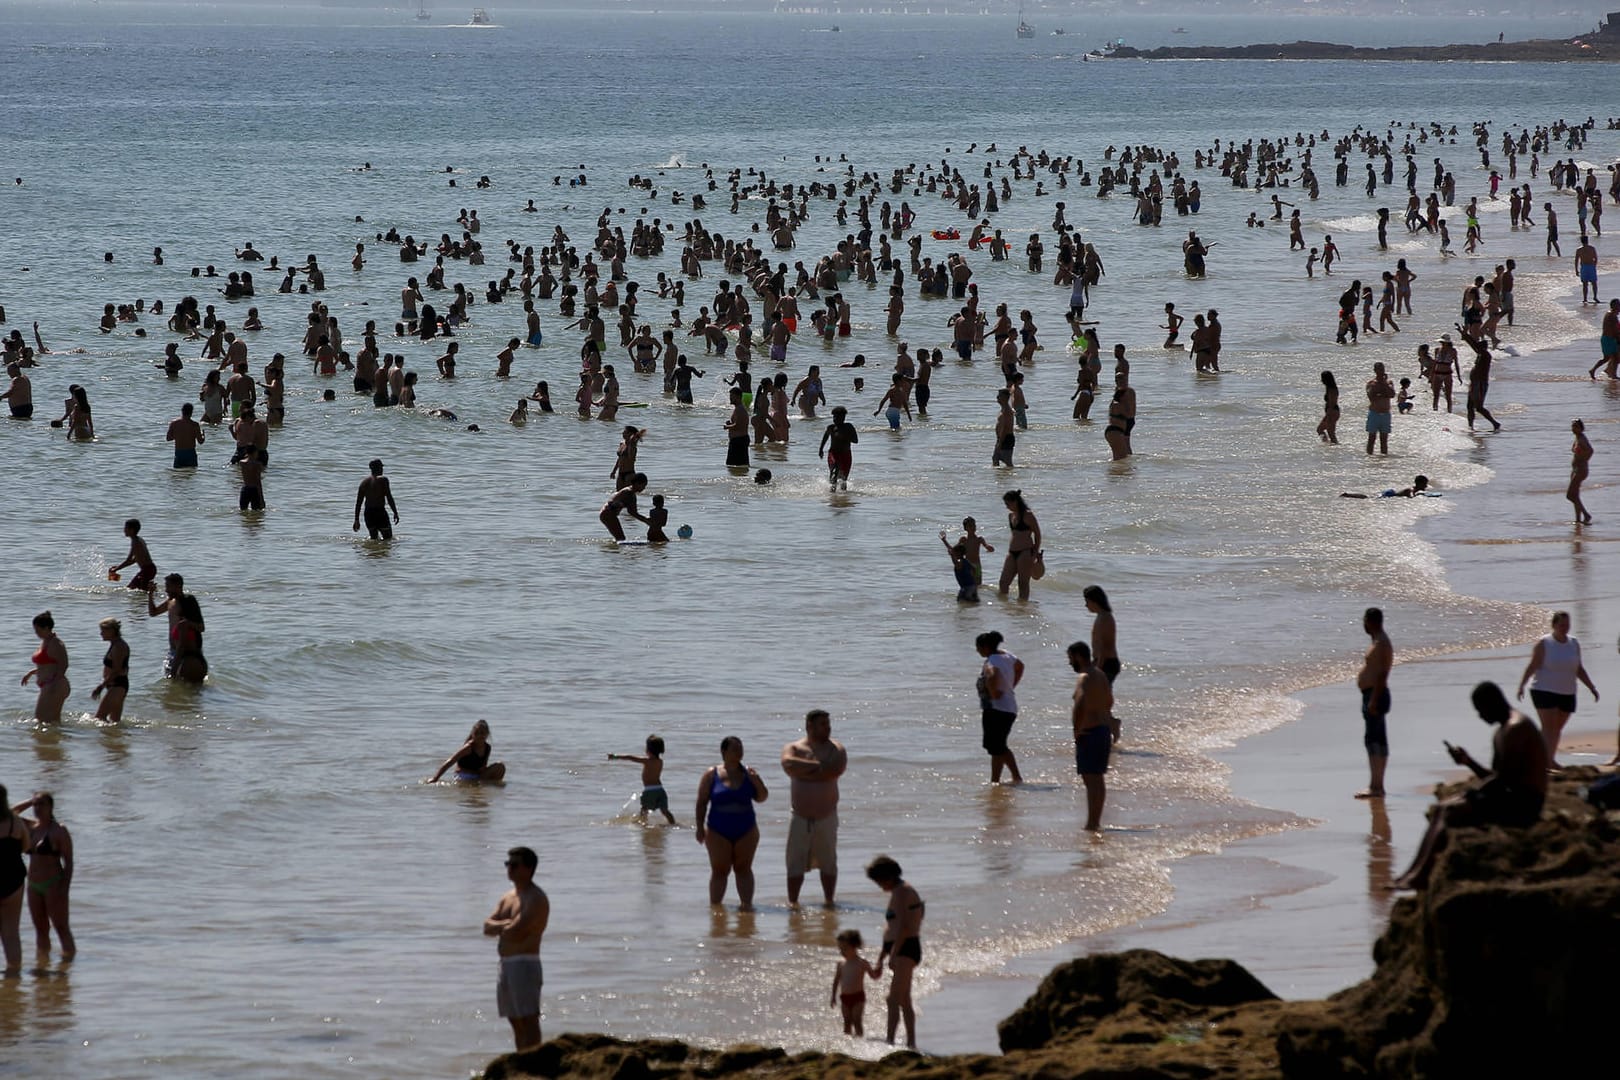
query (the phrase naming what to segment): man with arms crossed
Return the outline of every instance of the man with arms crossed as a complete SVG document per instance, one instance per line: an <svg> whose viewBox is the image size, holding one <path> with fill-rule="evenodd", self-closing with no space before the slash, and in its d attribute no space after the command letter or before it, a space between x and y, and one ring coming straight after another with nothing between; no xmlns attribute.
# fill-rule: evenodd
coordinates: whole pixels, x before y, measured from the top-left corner
<svg viewBox="0 0 1620 1080"><path fill-rule="evenodd" d="M1355 796L1362 799L1375 799L1384 797L1384 776L1389 754L1386 721L1391 702L1388 679L1393 663L1392 643L1383 628L1383 614L1380 608L1371 607L1365 610L1363 628L1372 640L1356 682L1362 696L1362 713L1364 721L1364 744L1369 758L1370 778L1368 787Z"/></svg>
<svg viewBox="0 0 1620 1080"><path fill-rule="evenodd" d="M499 1015L508 1019L513 1030L516 1050L521 1051L539 1046L541 1042L540 999L543 976L539 953L542 937L549 921L549 901L545 893L532 882L538 859L533 849L521 846L509 850L506 862L507 876L514 887L503 895L491 917L483 923L484 935L497 937L500 968L497 995Z"/></svg>
<svg viewBox="0 0 1620 1080"><path fill-rule="evenodd" d="M845 748L831 737L830 714L817 708L806 714L805 737L783 747L781 765L791 782L791 821L786 850L787 886L789 905L797 905L806 872L812 863L819 869L825 904L833 905L837 876L836 855L838 780L848 766Z"/></svg>
<svg viewBox="0 0 1620 1080"><path fill-rule="evenodd" d="M1076 749L1076 765L1087 794L1087 818L1085 830L1096 833L1101 831L1101 819L1106 797L1105 777L1113 739L1112 711L1114 699L1106 674L1095 665L1089 644L1076 641L1068 647L1068 659L1077 676L1073 697L1072 720Z"/></svg>

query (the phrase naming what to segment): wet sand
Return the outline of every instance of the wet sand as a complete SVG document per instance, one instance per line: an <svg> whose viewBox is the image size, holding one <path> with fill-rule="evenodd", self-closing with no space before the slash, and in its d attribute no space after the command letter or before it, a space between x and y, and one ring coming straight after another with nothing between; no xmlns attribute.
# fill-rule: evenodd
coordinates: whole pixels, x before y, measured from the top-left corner
<svg viewBox="0 0 1620 1080"><path fill-rule="evenodd" d="M1468 694L1479 680L1495 680L1512 696L1534 642L1554 609L1570 610L1586 668L1604 697L1595 705L1583 686L1559 756L1564 764L1605 764L1616 752L1616 705L1620 703L1620 603L1620 517L1613 461L1598 461L1584 492L1597 521L1577 530L1567 515L1568 418L1580 416L1609 439L1599 452L1620 453L1611 440L1620 425L1620 385L1594 386L1585 375L1592 346L1583 345L1497 361L1491 397L1505 430L1479 439L1465 456L1495 470L1490 483L1468 490L1419 526L1419 539L1435 545L1453 590L1493 608L1505 602L1524 606L1523 638L1488 648L1403 655L1399 626L1389 626L1399 659L1391 678L1389 795L1380 803L1352 798L1367 779L1353 666L1365 644L1357 626L1346 627L1346 677L1294 695L1303 708L1298 719L1214 754L1236 797L1275 809L1278 831L1184 858L1168 869L1175 898L1159 917L1039 955L1024 956L1001 972L947 982L922 1004L938 1052L995 1050L995 1025L1025 999L1051 967L1078 954L1149 947L1176 956L1234 958L1286 999L1322 997L1365 977L1373 968L1371 953L1394 897L1385 887L1406 866L1422 834L1435 783L1466 776L1445 754L1445 740L1487 760L1490 732L1469 706Z"/></svg>

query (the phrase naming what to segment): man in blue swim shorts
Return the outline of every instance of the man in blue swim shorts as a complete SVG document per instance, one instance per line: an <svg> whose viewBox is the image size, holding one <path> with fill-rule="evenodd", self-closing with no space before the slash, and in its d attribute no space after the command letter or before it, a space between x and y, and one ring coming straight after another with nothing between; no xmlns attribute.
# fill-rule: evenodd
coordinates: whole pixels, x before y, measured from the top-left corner
<svg viewBox="0 0 1620 1080"><path fill-rule="evenodd" d="M1589 237L1583 234L1574 258L1578 276L1582 286L1582 303L1599 304L1597 266L1598 256L1595 248L1590 242Z"/></svg>
<svg viewBox="0 0 1620 1080"><path fill-rule="evenodd" d="M1372 455L1376 440L1381 454L1388 454L1388 439L1391 429L1391 403L1396 395L1396 390L1386 374L1385 365L1378 361L1374 366L1374 378L1368 381L1366 388L1369 404L1366 423L1367 439L1366 453Z"/></svg>
<svg viewBox="0 0 1620 1080"><path fill-rule="evenodd" d="M1068 647L1067 654L1071 667L1078 675L1073 695L1072 720L1076 749L1076 766L1086 790L1087 802L1086 830L1100 833L1102 813L1106 797L1105 777L1111 752L1113 694L1106 674L1095 665L1089 644L1076 641Z"/></svg>

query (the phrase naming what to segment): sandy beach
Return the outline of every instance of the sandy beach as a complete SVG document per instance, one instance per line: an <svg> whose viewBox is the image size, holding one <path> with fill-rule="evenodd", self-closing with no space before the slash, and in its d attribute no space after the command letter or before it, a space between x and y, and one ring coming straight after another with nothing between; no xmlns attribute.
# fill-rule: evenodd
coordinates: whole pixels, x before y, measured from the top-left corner
<svg viewBox="0 0 1620 1080"><path fill-rule="evenodd" d="M1420 524L1417 540L1435 546L1452 589L1487 606L1510 604L1523 608L1526 630L1521 639L1486 648L1402 653L1398 627L1389 627L1399 655L1392 679L1390 793L1381 804L1351 797L1367 781L1353 668L1365 643L1358 626L1346 626L1346 677L1296 693L1299 718L1213 754L1235 797L1274 810L1278 831L1182 859L1168 869L1175 898L1162 914L1125 929L1093 936L1045 954L1021 957L1001 972L947 982L925 1002L931 1029L952 1033L938 1041L942 1052L994 1051L997 1021L1022 1004L1053 966L1077 955L1145 948L1176 956L1234 958L1285 999L1324 997L1372 973L1372 944L1384 930L1393 898L1388 882L1405 867L1423 830L1436 783L1466 776L1445 754L1443 742L1465 746L1483 760L1490 734L1468 704L1467 695L1479 680L1496 680L1512 697L1533 643L1553 609L1569 609L1588 670L1604 698L1594 705L1583 687L1559 756L1568 765L1603 765L1617 752L1613 699L1620 702L1620 656L1611 645L1620 633L1620 613L1604 571L1620 562L1620 527L1600 513L1595 524L1577 529L1566 515L1567 426L1549 421L1519 428L1516 418L1582 416L1591 429L1609 433L1620 418L1620 384L1593 385L1585 375L1593 345L1581 344L1501 361L1492 374L1504 431L1479 437L1467 456L1496 474ZM1586 491L1613 489L1600 465Z"/></svg>

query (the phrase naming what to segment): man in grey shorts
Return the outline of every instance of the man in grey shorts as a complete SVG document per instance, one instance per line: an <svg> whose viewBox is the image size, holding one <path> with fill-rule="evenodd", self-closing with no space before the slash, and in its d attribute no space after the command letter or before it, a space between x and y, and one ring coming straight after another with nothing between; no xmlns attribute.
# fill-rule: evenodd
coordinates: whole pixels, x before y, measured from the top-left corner
<svg viewBox="0 0 1620 1080"><path fill-rule="evenodd" d="M517 1051L535 1048L541 1044L540 1002L543 974L539 953L541 940L549 919L549 901L546 894L532 882L538 860L535 852L527 847L515 847L509 850L506 862L507 875L513 886L499 901L493 914L483 925L484 935L497 937L500 963L497 997L499 1015L510 1020Z"/></svg>
<svg viewBox="0 0 1620 1080"><path fill-rule="evenodd" d="M831 737L830 714L817 708L805 716L806 737L786 745L781 753L781 766L790 779L792 816L786 850L787 888L790 905L797 905L804 878L811 864L818 867L826 905L833 905L837 878L836 856L838 780L848 766L845 748Z"/></svg>

